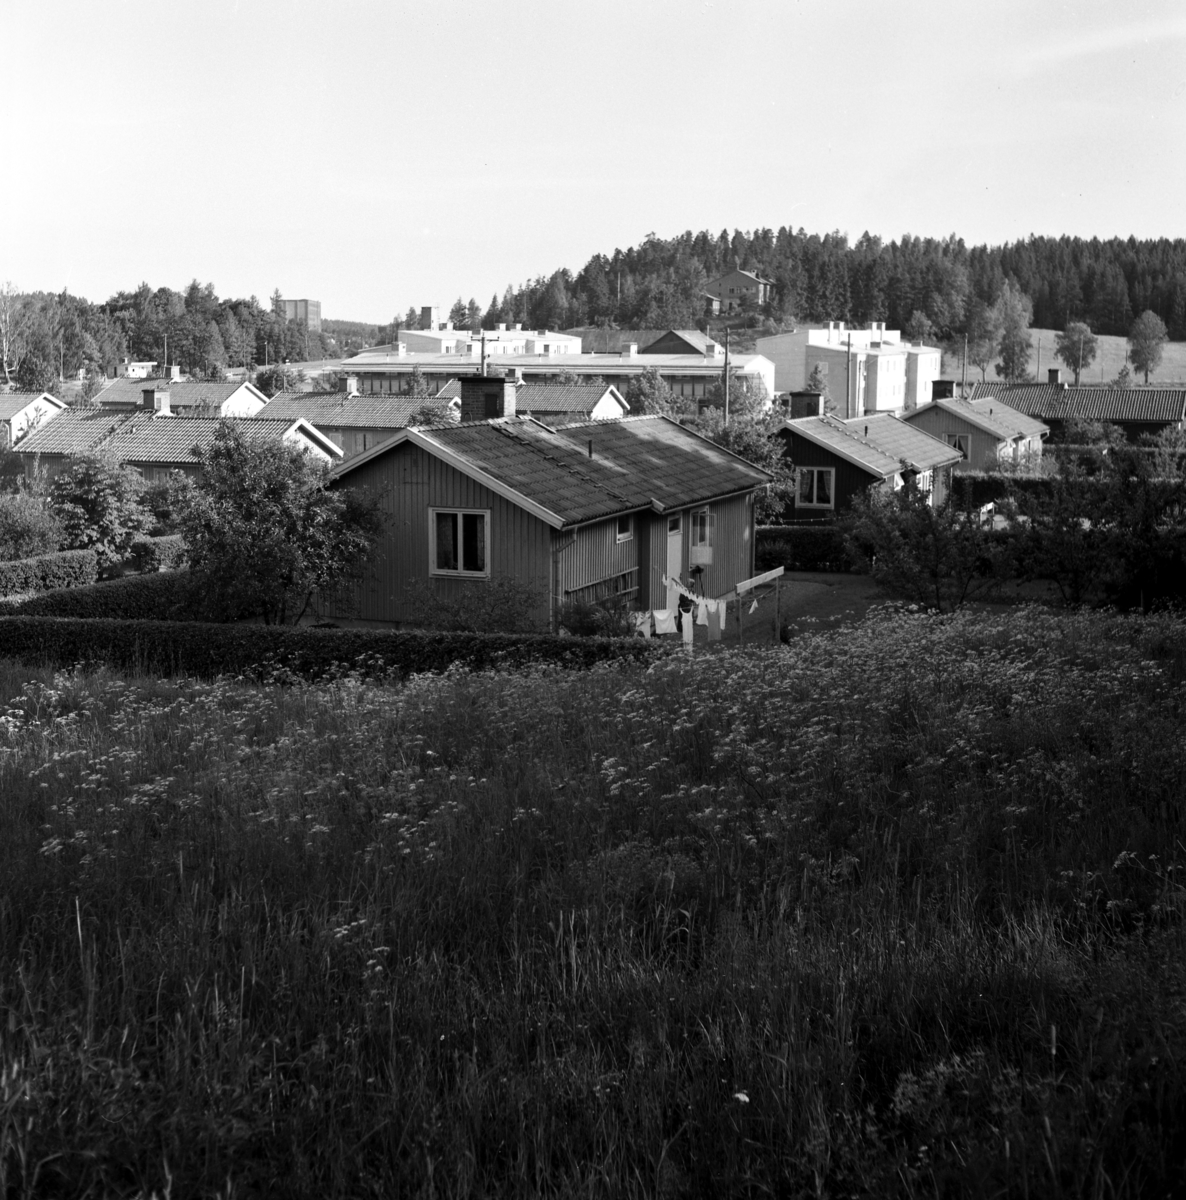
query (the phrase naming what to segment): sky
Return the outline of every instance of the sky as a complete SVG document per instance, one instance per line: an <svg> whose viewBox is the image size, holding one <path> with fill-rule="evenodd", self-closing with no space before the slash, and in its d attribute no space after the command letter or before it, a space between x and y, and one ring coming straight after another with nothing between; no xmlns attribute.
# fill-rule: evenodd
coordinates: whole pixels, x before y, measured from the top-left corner
<svg viewBox="0 0 1186 1200"><path fill-rule="evenodd" d="M181 289L194 277L226 297L282 295L320 299L324 317L384 322L409 308L476 297L484 309L494 292L654 235L789 226L810 232L961 237L971 244L1046 235L1186 237L1186 4L1167 2L876 0L417 0L0 0L0 66L8 99L0 193L0 277L25 290L68 290L96 302L142 282Z"/></svg>

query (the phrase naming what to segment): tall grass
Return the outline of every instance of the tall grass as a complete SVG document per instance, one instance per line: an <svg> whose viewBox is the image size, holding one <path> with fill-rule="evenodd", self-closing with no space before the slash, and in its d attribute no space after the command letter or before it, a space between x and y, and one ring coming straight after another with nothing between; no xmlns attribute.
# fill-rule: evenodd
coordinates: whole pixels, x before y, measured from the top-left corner
<svg viewBox="0 0 1186 1200"><path fill-rule="evenodd" d="M589 672L452 673L390 688L347 677L319 686L122 678L105 673L0 671L0 1195L950 1195L1137 1196L1186 1188L1179 1131L1186 1114L1182 712L1186 634L1174 621L1028 612L941 618L886 612L841 635L799 639L792 647Z"/></svg>

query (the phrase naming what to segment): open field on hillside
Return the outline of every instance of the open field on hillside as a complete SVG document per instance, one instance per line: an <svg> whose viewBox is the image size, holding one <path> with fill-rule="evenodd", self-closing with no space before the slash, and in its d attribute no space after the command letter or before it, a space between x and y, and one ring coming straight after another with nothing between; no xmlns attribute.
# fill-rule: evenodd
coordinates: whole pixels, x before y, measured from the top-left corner
<svg viewBox="0 0 1186 1200"><path fill-rule="evenodd" d="M874 612L863 624L774 648L666 660L652 667L421 677L398 689L346 678L322 686L262 686L0 668L0 1192L9 1195L792 1195L1128 1196L1180 1194L1186 1185L1186 987L1183 694L1186 632L1177 621L1021 610L944 618Z"/></svg>
<svg viewBox="0 0 1186 1200"><path fill-rule="evenodd" d="M1108 335L1098 335L1099 343L1095 362L1081 374L1081 382L1085 384L1108 383L1116 378L1125 361L1128 348L1127 338ZM1064 382L1073 383L1073 373L1055 355L1057 331L1037 328L1030 330L1032 350L1030 365L1031 373L1044 383L1049 367L1060 367ZM1186 342L1168 342L1164 348L1162 362L1157 371L1150 375L1150 386L1186 386ZM944 354L942 370L946 378L961 379L961 357L957 355ZM980 371L969 366L968 379L970 383L981 382ZM985 376L986 381L993 382L999 379L991 365ZM1138 375L1133 382L1143 383L1143 375Z"/></svg>

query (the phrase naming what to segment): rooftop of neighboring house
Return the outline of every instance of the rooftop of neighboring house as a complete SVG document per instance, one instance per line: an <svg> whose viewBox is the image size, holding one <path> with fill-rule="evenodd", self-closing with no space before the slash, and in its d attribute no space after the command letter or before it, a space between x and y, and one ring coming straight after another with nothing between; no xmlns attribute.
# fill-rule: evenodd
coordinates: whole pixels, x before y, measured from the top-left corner
<svg viewBox="0 0 1186 1200"><path fill-rule="evenodd" d="M609 374L636 372L657 368L666 374L720 374L720 363L702 354L630 354L624 351L620 353L585 353L538 355L515 355L511 365L518 370L546 372L569 368L578 373ZM372 357L365 351L344 363L344 369L351 373L380 373L403 374L418 366L425 372L445 371L463 374L479 374L481 369L478 359L464 359L456 355L424 353L410 353L400 356L377 354ZM772 364L761 354L730 354L730 365L740 372Z"/></svg>
<svg viewBox="0 0 1186 1200"><path fill-rule="evenodd" d="M670 346L681 343L687 346L686 352L707 355L723 354L723 347L707 334L695 329L682 329L678 330L667 330L645 345L640 343L639 353L644 355L652 353L652 347L658 345Z"/></svg>
<svg viewBox="0 0 1186 1200"><path fill-rule="evenodd" d="M95 402L103 406L112 407L118 406L137 407L141 404L143 390L154 388L169 392L171 408L218 408L242 388L246 388L262 402L267 398L250 384L241 380L223 381L175 381L165 378L139 378L122 377L112 381L94 397Z"/></svg>
<svg viewBox="0 0 1186 1200"><path fill-rule="evenodd" d="M339 478L410 440L558 528L643 509L665 512L756 488L771 480L767 472L664 417L646 416L610 421L588 421L551 428L535 420L516 417L437 428L407 430L336 469Z"/></svg>
<svg viewBox="0 0 1186 1200"><path fill-rule="evenodd" d="M973 402L991 397L1026 415L1044 420L1074 420L1168 424L1182 421L1186 415L1186 390L1180 388L1071 386L1060 383L1039 383L1015 385L1000 383L978 383L972 389Z"/></svg>
<svg viewBox="0 0 1186 1200"><path fill-rule="evenodd" d="M709 282L708 286L711 287L720 281L740 275L761 284L772 285L773 281L748 270L734 269L723 273Z"/></svg>
<svg viewBox="0 0 1186 1200"><path fill-rule="evenodd" d="M111 451L122 461L181 465L194 462L200 451L211 445L222 417L176 415L162 416L146 412L114 412L109 409L89 407L69 411L28 434L15 448L23 455L64 455ZM250 442L280 441L297 426L303 436L332 458L340 458L342 451L306 420L254 417L237 419L235 425Z"/></svg>
<svg viewBox="0 0 1186 1200"><path fill-rule="evenodd" d="M35 401L39 399L63 409L67 406L48 392L22 391L0 392L0 420L10 420Z"/></svg>
<svg viewBox="0 0 1186 1200"><path fill-rule="evenodd" d="M615 387L604 385L524 383L518 387L516 394L516 410L522 413L534 413L588 415L602 398L609 392L621 406L623 414L629 411L629 406Z"/></svg>
<svg viewBox="0 0 1186 1200"><path fill-rule="evenodd" d="M420 409L437 404L437 399L413 398L405 396L356 394L341 392L317 392L283 391L276 394L260 411L259 416L292 420L302 417L316 425L322 424L329 428L403 428Z"/></svg>
<svg viewBox="0 0 1186 1200"><path fill-rule="evenodd" d="M1010 441L1016 438L1044 437L1049 431L1049 427L1042 422L1006 403L993 394L967 400L954 397L939 398L906 414L906 419L912 419L915 414L936 408L962 418L974 427L1002 441Z"/></svg>
<svg viewBox="0 0 1186 1200"><path fill-rule="evenodd" d="M925 471L957 463L963 458L959 450L890 414L873 414L845 420L830 416L806 417L786 421L784 427L878 477L889 478L905 469Z"/></svg>

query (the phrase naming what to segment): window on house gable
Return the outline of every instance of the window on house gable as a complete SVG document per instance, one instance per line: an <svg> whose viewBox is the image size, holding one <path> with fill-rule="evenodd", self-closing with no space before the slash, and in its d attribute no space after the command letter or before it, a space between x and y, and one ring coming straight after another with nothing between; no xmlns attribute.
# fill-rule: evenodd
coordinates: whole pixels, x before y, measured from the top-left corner
<svg viewBox="0 0 1186 1200"><path fill-rule="evenodd" d="M813 507L830 509L834 507L833 494L834 470L830 468L816 468L804 467L799 469L799 483L796 503L800 507Z"/></svg>
<svg viewBox="0 0 1186 1200"><path fill-rule="evenodd" d="M478 577L489 577L489 511L430 509L430 573L434 575L448 575Z"/></svg>
<svg viewBox="0 0 1186 1200"><path fill-rule="evenodd" d="M957 449L965 461L969 459L969 435L965 434L947 434L947 443L952 447Z"/></svg>
<svg viewBox="0 0 1186 1200"><path fill-rule="evenodd" d="M691 517L690 542L690 557L691 565L711 565L713 560L713 546L715 538L715 514L707 508L692 512Z"/></svg>
<svg viewBox="0 0 1186 1200"><path fill-rule="evenodd" d="M631 540L633 536L633 518L631 514L617 517L616 526L616 543L622 543Z"/></svg>

